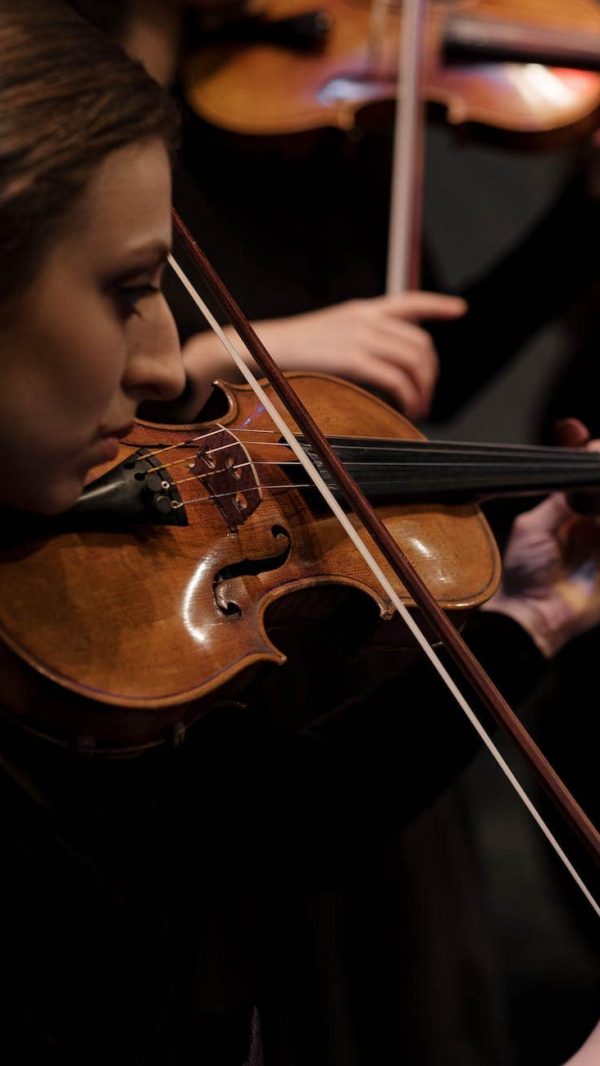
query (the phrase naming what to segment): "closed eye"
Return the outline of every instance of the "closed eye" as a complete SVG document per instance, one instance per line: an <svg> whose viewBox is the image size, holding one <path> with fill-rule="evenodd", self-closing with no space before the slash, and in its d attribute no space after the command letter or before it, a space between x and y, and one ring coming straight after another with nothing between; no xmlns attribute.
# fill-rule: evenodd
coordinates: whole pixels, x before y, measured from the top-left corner
<svg viewBox="0 0 600 1066"><path fill-rule="evenodd" d="M137 306L140 301L148 297L159 294L161 291L160 286L149 283L134 285L119 285L115 293L121 312L128 318L131 314L140 314Z"/></svg>

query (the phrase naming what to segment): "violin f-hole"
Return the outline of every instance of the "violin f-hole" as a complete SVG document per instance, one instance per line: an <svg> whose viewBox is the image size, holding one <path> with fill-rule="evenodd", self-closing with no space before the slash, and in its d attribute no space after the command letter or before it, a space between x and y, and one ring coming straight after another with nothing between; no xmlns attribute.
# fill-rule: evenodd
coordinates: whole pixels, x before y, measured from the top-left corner
<svg viewBox="0 0 600 1066"><path fill-rule="evenodd" d="M274 525L271 530L274 540L284 540L284 548L276 554L254 559L246 558L225 567L218 571L213 580L213 590L216 606L220 612L230 617L235 616L241 617L243 609L239 602L241 598L239 586L237 592L230 584L237 579L247 577L253 577L261 573L278 569L286 564L291 553L292 543L290 534L283 526ZM243 598L247 597L246 591Z"/></svg>

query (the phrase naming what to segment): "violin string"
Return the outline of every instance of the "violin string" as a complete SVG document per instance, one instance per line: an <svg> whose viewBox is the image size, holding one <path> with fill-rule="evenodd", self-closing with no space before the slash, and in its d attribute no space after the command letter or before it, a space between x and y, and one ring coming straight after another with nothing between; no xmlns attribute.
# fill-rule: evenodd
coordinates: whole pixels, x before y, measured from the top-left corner
<svg viewBox="0 0 600 1066"><path fill-rule="evenodd" d="M373 460L360 460L349 463L349 470L368 470L372 468L380 469L384 464L386 471L399 467L404 470L411 468L417 468L421 470L433 469L441 471L447 469L454 471L480 471L491 472L490 465L485 463L465 462L454 462L442 463L438 461L423 462L422 460L414 461L387 461L383 464ZM291 467L299 468L302 464L297 460L282 460L252 459L242 463L233 464L227 468L232 471L254 466ZM189 463L190 459L186 458L153 468L149 473L170 469L177 465ZM367 484L372 488L378 485L389 485L389 479L383 475L379 478L370 476ZM547 472L556 473L555 467L550 466L546 468L542 463L536 471L541 475ZM231 444L221 448L209 450L206 454L211 454L236 446ZM522 469L519 463L514 469L518 472ZM531 475L533 471L530 464L527 474ZM579 470L576 465L572 470L578 474ZM208 476L199 474L195 476ZM177 480L174 484L181 483Z"/></svg>
<svg viewBox="0 0 600 1066"><path fill-rule="evenodd" d="M353 469L357 468L380 467L384 465L386 469L414 467L421 469L448 467L452 469L490 470L491 463L468 458L458 460L450 453L445 457L437 453L432 456L429 451L418 458L403 458L396 460L359 459L350 463ZM554 471L558 466L562 466L577 473L586 466L599 470L600 463L597 458L590 463L582 462L572 456L570 462L555 461L552 455L545 460L528 464L528 469L537 468L541 473L545 470ZM300 460L266 460L252 459L255 465L292 465L301 466ZM237 447L237 442L230 442L215 448L206 450L204 454L211 455ZM289 449L289 445L277 442L266 442L248 441L244 445L250 447L255 444L265 447L285 447ZM154 468L153 472L169 469L174 466L190 461L189 456ZM521 459L509 468L518 470L524 468ZM361 450L360 446L344 446L341 450Z"/></svg>
<svg viewBox="0 0 600 1066"><path fill-rule="evenodd" d="M375 451L379 447L397 449L401 451L413 448L427 452L437 451L450 453L463 451L468 452L494 453L500 455L514 453L530 456L538 454L542 457L556 456L574 459L574 449L552 446L483 442L459 441L392 437L388 438L374 437L349 437L339 434L332 434L327 438L334 447L337 442L341 442L341 447L351 449L363 449L371 446ZM599 462L600 458L597 452L576 451L575 455L592 462Z"/></svg>
<svg viewBox="0 0 600 1066"><path fill-rule="evenodd" d="M300 467L299 460L267 460L253 459L242 463L232 464L227 470L235 471L254 466L273 466L278 467L289 466ZM386 470L399 466L403 468L418 466L420 469L432 467L439 469L445 466L439 461L425 462L421 459L414 462L405 460L384 463ZM379 487L389 488L389 480L385 477L371 477L362 484L373 492ZM195 480L203 480L211 476L212 470L203 473L199 472L172 482L174 487ZM171 469L175 466L190 463L190 456L153 468L152 473ZM380 467L381 463L374 460L362 460L350 464L351 470L373 467ZM447 464L452 470L461 469L476 470L478 465L472 461L464 463L453 461ZM206 456L237 447L237 441L230 441L223 445L206 451ZM289 447L285 442L252 442L245 442L250 445L256 443L272 447ZM220 428L197 437L193 440L205 439L220 433ZM189 446L188 442L180 442L172 447L176 448ZM294 488L310 487L310 485L294 484ZM490 467L486 464L480 464L487 472ZM270 486L260 486L266 488Z"/></svg>
<svg viewBox="0 0 600 1066"><path fill-rule="evenodd" d="M151 452L145 452L142 458L147 459L163 453L170 450L193 447L196 442L207 439L208 437L216 435L224 430L234 433L247 433L249 432L272 435L276 432L273 430L263 430L255 428L249 429L246 427L227 427L219 426L219 428L200 434L185 441L163 446ZM254 441L248 443L268 443L266 442Z"/></svg>
<svg viewBox="0 0 600 1066"><path fill-rule="evenodd" d="M192 456L188 455L182 458L150 468L147 473L150 474L165 470L169 470L178 465L187 464L193 465L192 460ZM201 453L203 456L216 454L216 452L237 447L236 442L232 442L219 448L209 449ZM142 458L148 458L145 454ZM272 465L278 465L275 461ZM197 457L200 453L197 451Z"/></svg>
<svg viewBox="0 0 600 1066"><path fill-rule="evenodd" d="M219 499L238 495L238 493L247 491L278 490L284 492L288 492L293 491L298 488L307 488L314 487L313 482L306 482L298 485L282 483L266 485L261 484L257 487L251 486L247 488L241 487L237 490L232 490L221 493L211 493L205 497L199 497L183 501L172 501L172 509L177 510L192 504L201 503L208 503L215 499Z"/></svg>
<svg viewBox="0 0 600 1066"><path fill-rule="evenodd" d="M175 487L190 481L202 481L211 476L212 471L207 471L205 472L192 474L188 477L171 481L171 486ZM235 494L236 490L232 490L230 494Z"/></svg>
<svg viewBox="0 0 600 1066"><path fill-rule="evenodd" d="M455 468L476 469L478 464L471 458L462 462L456 461L456 453L463 449L474 455L478 452L500 458L496 453L515 454L519 463L525 458L531 459L537 456L544 459L549 470L554 470L561 460L575 471L587 465L598 467L599 460L596 453L582 452L574 456L572 449L547 448L535 446L505 445L501 446L472 444L467 442L418 442L402 440L374 438L386 448L402 451L415 447L418 458L412 459L385 460L385 468L416 466L423 468L442 465L441 458L448 455L448 464ZM173 449L190 448L200 440L205 440L223 431L224 426L181 442L166 446L149 453L145 453L144 458L151 458ZM246 446L255 445L290 449L286 441L271 442L251 440L244 442ZM155 473L189 461L188 457L154 467ZM275 430L257 430L244 427L232 427L229 432L258 432L272 435ZM353 464L354 468L382 465L375 459L363 459ZM345 451L359 450L364 451L365 443L349 444L344 442L340 447ZM206 455L236 447L236 440L207 451ZM293 461L282 461L271 465L292 465ZM267 460L254 460L262 465L266 464ZM488 464L479 465L487 468ZM423 453L418 455L422 447Z"/></svg>
<svg viewBox="0 0 600 1066"><path fill-rule="evenodd" d="M467 461L463 462L451 462L443 463L436 460L426 461L419 460L393 461L360 460L351 461L348 465L351 469L375 467L380 469L383 465L386 469L414 467L421 469L440 468L478 470L491 470L491 464L482 462ZM236 469L242 466L257 465L285 466L289 465L298 466L304 465L297 460L283 460L253 459L245 463L230 467L230 469ZM537 469L541 472L556 470L553 465L539 464L537 468L530 464L528 470ZM521 464L517 464L510 471L522 469ZM213 449L205 454L212 454L222 449ZM573 470L578 473L578 464L574 464ZM153 469L166 469L167 466ZM190 460L180 460L177 462L182 462Z"/></svg>
<svg viewBox="0 0 600 1066"><path fill-rule="evenodd" d="M192 457L188 455L181 459L180 459L154 467L152 467L148 470L148 474L156 473L160 471L169 470L178 465L187 464L189 465ZM146 459L146 456L142 457Z"/></svg>
<svg viewBox="0 0 600 1066"><path fill-rule="evenodd" d="M305 469L311 480L363 558L425 654L450 691L484 744L584 896L600 918L600 906L569 859L544 819L481 723L469 703L401 599L368 546L350 520L310 458L302 449L295 436L239 352L177 262L171 253L167 259L184 287L226 349L241 375L247 382Z"/></svg>
<svg viewBox="0 0 600 1066"><path fill-rule="evenodd" d="M145 453L141 458L145 459L153 457L160 454L165 451L173 449L188 448L192 447L193 441L197 441L205 438L200 436L189 442L180 442L174 445L170 445L150 453ZM170 469L174 466L182 464L190 461L190 455L185 457L168 463L164 463L159 466L154 467L147 473L151 473ZM211 455L221 451L237 447L239 446L239 442L234 440L215 448L207 449L202 453L205 455ZM244 442L244 446L255 444L264 447L288 447L287 444L275 442L255 441ZM216 430L205 436L211 436L218 433L222 430ZM197 453L200 450L195 449Z"/></svg>
<svg viewBox="0 0 600 1066"><path fill-rule="evenodd" d="M203 440L221 431L219 430L215 430L207 433L200 434L183 442L177 442L173 444L161 446L161 447L151 452L145 452L142 457L145 459L152 458L163 453L174 449L187 448L193 447L196 442Z"/></svg>
<svg viewBox="0 0 600 1066"><path fill-rule="evenodd" d="M496 458L495 451L487 452L483 449L478 453L477 446L464 445L466 453L462 460L456 460L457 450L450 448L439 448L431 443L426 442L414 448L414 458L400 458L396 460L384 460L386 466L399 466L412 465L425 467L439 464L441 458L447 457L449 466L465 466L490 465L483 461L485 455ZM573 450L552 449L540 449L537 456L528 452L523 455L515 454L515 464L521 465L524 458L530 460L530 466L537 459L537 465L553 469L558 465L570 466L574 469L586 466L598 468L600 464L598 453L584 452L573 454ZM410 452L414 442L392 440L383 442L382 450ZM276 448L284 447L289 449L290 445L286 442L244 441L244 447L258 446ZM339 446L339 451L365 451L365 443L349 444L344 443ZM208 450L205 454L214 454L237 446L237 442L233 441ZM373 459L360 459L356 466L381 465L381 460ZM378 448L372 448L372 454L377 455ZM476 462L480 458L482 462Z"/></svg>
<svg viewBox="0 0 600 1066"><path fill-rule="evenodd" d="M227 468L227 471L217 471L217 473L224 473L231 472L258 465L274 466L278 467L287 465L300 466L298 462L294 460L290 460L282 463L275 463L268 461L262 461L248 461L243 463L239 463ZM176 480L171 483L176 486L185 482L197 479L204 479L214 475L216 471L205 471L207 472L190 475L190 477ZM302 486L295 483L290 483L289 488L310 487L310 483L306 485ZM266 488L270 487L259 482L256 488ZM232 491L234 493L240 489Z"/></svg>

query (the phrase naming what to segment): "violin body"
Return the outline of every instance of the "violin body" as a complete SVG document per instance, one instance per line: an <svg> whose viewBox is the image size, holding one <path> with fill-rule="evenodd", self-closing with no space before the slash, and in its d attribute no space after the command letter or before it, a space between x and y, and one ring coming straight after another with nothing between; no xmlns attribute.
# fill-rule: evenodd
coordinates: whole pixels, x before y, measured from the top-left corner
<svg viewBox="0 0 600 1066"><path fill-rule="evenodd" d="M297 52L273 43L211 42L192 53L186 68L184 85L187 102L203 120L231 132L252 135L277 135L303 132L329 126L347 130L364 121L366 107L396 98L401 6L391 5L381 37L374 47L368 0L323 0L317 4L306 0L272 0L264 17L274 20L319 9L329 17L330 33L322 52ZM542 27L564 31L566 55L569 32L600 40L600 11L594 0L496 0L443 0L430 3L425 37L424 98L429 104L440 107L450 124L468 124L506 134L527 135L585 132L593 128L600 104L600 74L590 71L543 67L533 63L444 63L444 36L453 16L467 15L513 26L517 40L533 28Z"/></svg>
<svg viewBox="0 0 600 1066"><path fill-rule="evenodd" d="M161 426L140 422L122 447L117 465L144 447L172 478L188 524L136 524L115 513L110 522L92 520L85 529L69 529L68 514L58 532L36 532L1 550L0 634L5 645L2 702L12 716L43 733L92 737L99 748L137 749L159 742L182 722L198 716L208 699L258 663L281 663L285 657L268 636L267 614L277 602L293 613L293 594L312 587L337 585L358 591L375 602L382 618L390 618L393 609L338 523L304 488L296 487L284 461L291 459L250 387L223 385L229 410L218 426ZM458 619L493 595L500 578L500 560L490 529L476 504L385 503L379 513L443 608ZM321 375L293 374L294 386L326 433L351 436L423 439L414 427L385 403L351 384ZM411 601L385 562L382 566L407 604ZM234 499L238 487L238 519L223 501ZM216 458L219 481L209 481ZM207 456L204 438L212 442L213 454ZM230 433L224 445L215 434Z"/></svg>

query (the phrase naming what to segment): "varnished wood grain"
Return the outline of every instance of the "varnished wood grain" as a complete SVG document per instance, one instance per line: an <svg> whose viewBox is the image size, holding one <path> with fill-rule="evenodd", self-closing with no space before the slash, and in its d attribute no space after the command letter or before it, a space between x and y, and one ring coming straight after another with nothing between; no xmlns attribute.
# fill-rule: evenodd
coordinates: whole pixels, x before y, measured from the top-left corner
<svg viewBox="0 0 600 1066"><path fill-rule="evenodd" d="M370 6L365 0L323 0L316 5L308 0L275 0L267 5L269 17L278 18L318 8L331 17L331 32L324 54L297 53L272 44L212 44L192 55L186 70L185 89L189 104L206 121L233 132L256 135L295 133L327 126L351 130L361 107L396 96L396 70L401 16L392 4L375 69L368 51ZM450 123L471 123L517 134L538 134L590 127L600 106L600 74L543 67L537 64L508 63L445 65L441 53L444 20L454 12L469 13L522 25L537 25L600 36L600 9L592 0L488 0L457 0L430 4L427 27L424 96L428 102L442 106Z"/></svg>
<svg viewBox="0 0 600 1066"><path fill-rule="evenodd" d="M262 503L235 534L228 530L224 516L196 478L179 485L190 521L189 526L120 526L117 518L114 529L61 533L4 550L1 557L0 631L7 646L41 676L91 702L140 710L133 732L150 739L164 728L154 709L182 707L187 717L190 703L215 692L253 664L284 659L265 632L264 615L270 605L289 596L289 612L294 610L293 592L321 584L339 584L358 589L376 601L383 618L393 613L364 563L335 520L298 488L264 489ZM497 550L487 524L476 506L397 506L382 509L386 524L444 609L461 614L486 600L496 588L501 570ZM354 386L322 375L292 375L298 392L327 433L366 436L418 437L418 431L386 404ZM279 436L255 432L273 429L250 388L225 386L231 408L222 423L252 431L240 434L264 485L289 484L285 467L260 466L260 460L289 457L287 449L272 446ZM201 426L176 429L139 423L122 455L141 443L154 447L203 432ZM272 559L284 555L289 544L289 556L283 565L223 580L215 587L217 576L244 560ZM22 699L19 712L24 718L37 702L33 694ZM187 463L171 468L175 480L187 477ZM170 728L178 719L173 711L164 718ZM181 458L181 452L167 452L164 460ZM228 604L235 604L235 613L224 613ZM194 449L184 451L192 464Z"/></svg>

